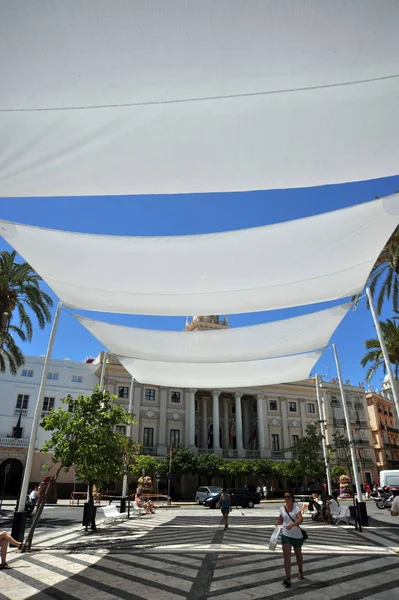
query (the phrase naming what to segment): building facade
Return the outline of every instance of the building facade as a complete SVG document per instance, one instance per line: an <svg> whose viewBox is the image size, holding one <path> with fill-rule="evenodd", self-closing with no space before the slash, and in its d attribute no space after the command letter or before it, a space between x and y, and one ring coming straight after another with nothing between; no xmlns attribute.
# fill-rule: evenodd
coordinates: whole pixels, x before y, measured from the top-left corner
<svg viewBox="0 0 399 600"><path fill-rule="evenodd" d="M376 481L378 476L378 470L375 457L372 433L370 425L366 393L363 387L351 386L348 381L344 387L345 399L348 410L355 450L362 483L367 481L370 483ZM321 381L320 389L324 413L325 433L327 445L335 446L334 434L346 437L346 428L343 405L338 383L335 379L329 382ZM337 450L337 459L342 466L346 466L347 452L344 447Z"/></svg>
<svg viewBox="0 0 399 600"><path fill-rule="evenodd" d="M379 394L372 392L366 394L370 424L372 434L375 459L378 471L389 469L399 469L399 431L395 408L388 394Z"/></svg>
<svg viewBox="0 0 399 600"><path fill-rule="evenodd" d="M26 356L23 368L19 369L16 376L6 373L0 374L0 483L2 487L7 472L5 495L16 496L19 491L28 449L34 413L43 369L44 357L32 357ZM51 360L43 404L42 414L44 415L61 404L60 400L69 394L74 397L80 394L91 394L94 386L98 381L96 374L97 366L90 364L66 360ZM39 482L42 478L44 464L51 464L51 456L44 455L37 451L34 457L31 482ZM49 436L40 426L36 442L37 450L41 448L44 442ZM59 483L69 482L71 475L61 474Z"/></svg>

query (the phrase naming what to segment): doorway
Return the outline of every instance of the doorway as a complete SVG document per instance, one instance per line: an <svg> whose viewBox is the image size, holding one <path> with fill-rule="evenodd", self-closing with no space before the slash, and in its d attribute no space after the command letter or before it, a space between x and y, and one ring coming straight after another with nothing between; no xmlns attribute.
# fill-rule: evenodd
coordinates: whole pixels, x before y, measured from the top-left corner
<svg viewBox="0 0 399 600"><path fill-rule="evenodd" d="M6 482L4 490L4 497L18 497L22 481L23 469L23 465L21 461L13 458L10 458L3 461L0 465L0 492L1 492L6 475L6 471L8 471ZM7 465L9 465L9 469L7 469Z"/></svg>

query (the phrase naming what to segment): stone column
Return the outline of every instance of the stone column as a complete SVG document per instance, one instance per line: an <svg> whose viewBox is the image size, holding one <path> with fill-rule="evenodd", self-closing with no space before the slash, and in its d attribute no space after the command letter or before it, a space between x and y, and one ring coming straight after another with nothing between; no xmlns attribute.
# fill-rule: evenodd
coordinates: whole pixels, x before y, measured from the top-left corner
<svg viewBox="0 0 399 600"><path fill-rule="evenodd" d="M135 441L142 442L140 435L140 411L141 403L142 387L136 381L134 389L133 406L134 419L135 423L131 427L131 436Z"/></svg>
<svg viewBox="0 0 399 600"><path fill-rule="evenodd" d="M166 455L167 451L167 446L169 442L166 437L167 433L167 416L168 394L168 388L164 387L160 387L160 410L159 425L158 438L157 455L162 456Z"/></svg>
<svg viewBox="0 0 399 600"><path fill-rule="evenodd" d="M224 449L228 450L229 448L229 402L227 398L225 398L223 402L223 443Z"/></svg>
<svg viewBox="0 0 399 600"><path fill-rule="evenodd" d="M288 420L288 413L287 398L283 397L280 397L281 411L282 426L283 436L283 443L282 445L283 449L288 449L292 445L289 437ZM285 454L285 458L291 458L291 452L287 450Z"/></svg>
<svg viewBox="0 0 399 600"><path fill-rule="evenodd" d="M206 397L202 399L202 440L201 445L202 443L202 448L208 448L208 430L207 411L208 397L207 399Z"/></svg>
<svg viewBox="0 0 399 600"><path fill-rule="evenodd" d="M248 399L242 402L243 416L243 447L248 449L248 442L251 434L250 429L250 418L252 406Z"/></svg>
<svg viewBox="0 0 399 600"><path fill-rule="evenodd" d="M242 407L241 403L242 393L236 392L235 395L235 406L236 428L236 441L237 451L238 457L245 457L245 452L243 446L242 421Z"/></svg>
<svg viewBox="0 0 399 600"><path fill-rule="evenodd" d="M220 448L219 435L219 397L222 392L214 390L212 393L213 401L213 449L215 454L220 455L222 454L222 449Z"/></svg>
<svg viewBox="0 0 399 600"><path fill-rule="evenodd" d="M194 449L195 445L195 394L198 389L187 389L187 405L186 410L188 410L188 446Z"/></svg>
<svg viewBox="0 0 399 600"><path fill-rule="evenodd" d="M256 395L257 405L257 416L259 449L260 457L265 458L268 454L266 450L265 433L265 424L264 411L265 395Z"/></svg>

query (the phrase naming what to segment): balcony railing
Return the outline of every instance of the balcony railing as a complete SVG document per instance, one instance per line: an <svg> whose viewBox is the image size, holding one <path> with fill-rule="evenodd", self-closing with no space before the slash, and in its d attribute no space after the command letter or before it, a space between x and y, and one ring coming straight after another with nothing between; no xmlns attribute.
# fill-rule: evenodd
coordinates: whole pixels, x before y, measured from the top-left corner
<svg viewBox="0 0 399 600"><path fill-rule="evenodd" d="M29 409L15 408L14 411L14 415L18 415L18 417L21 413L21 416L27 416L28 410Z"/></svg>
<svg viewBox="0 0 399 600"><path fill-rule="evenodd" d="M259 458L260 454L259 450L246 450L246 458Z"/></svg>
<svg viewBox="0 0 399 600"><path fill-rule="evenodd" d="M214 453L213 449L205 448L198 448L198 453L201 454L212 454Z"/></svg>
<svg viewBox="0 0 399 600"><path fill-rule="evenodd" d="M236 450L228 449L224 449L223 448L222 453L223 458L237 458L238 456L238 451Z"/></svg>
<svg viewBox="0 0 399 600"><path fill-rule="evenodd" d="M388 432L395 433L399 433L399 429L387 426L386 425L386 429Z"/></svg>
<svg viewBox="0 0 399 600"><path fill-rule="evenodd" d="M0 438L0 446L12 447L27 448L28 448L29 444L29 438L18 438L6 437L4 438Z"/></svg>
<svg viewBox="0 0 399 600"><path fill-rule="evenodd" d="M274 459L284 459L284 455L285 455L284 451L271 450L271 457Z"/></svg>
<svg viewBox="0 0 399 600"><path fill-rule="evenodd" d="M157 454L157 447L147 447L143 446L142 450L143 454L147 455L151 455L156 456Z"/></svg>

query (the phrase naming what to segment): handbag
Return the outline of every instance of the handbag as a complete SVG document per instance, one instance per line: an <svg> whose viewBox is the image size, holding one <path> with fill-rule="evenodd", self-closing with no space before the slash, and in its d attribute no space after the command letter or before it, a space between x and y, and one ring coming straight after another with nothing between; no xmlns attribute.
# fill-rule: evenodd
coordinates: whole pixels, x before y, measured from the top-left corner
<svg viewBox="0 0 399 600"><path fill-rule="evenodd" d="M308 538L308 535L306 531L299 526L297 527L300 529L304 543ZM295 523L295 521L291 516L286 507L285 508L285 509L288 515L291 520L291 521Z"/></svg>
<svg viewBox="0 0 399 600"><path fill-rule="evenodd" d="M281 526L277 525L274 530L271 536L269 543L269 550L273 550L272 551L276 550L277 545L281 531Z"/></svg>

